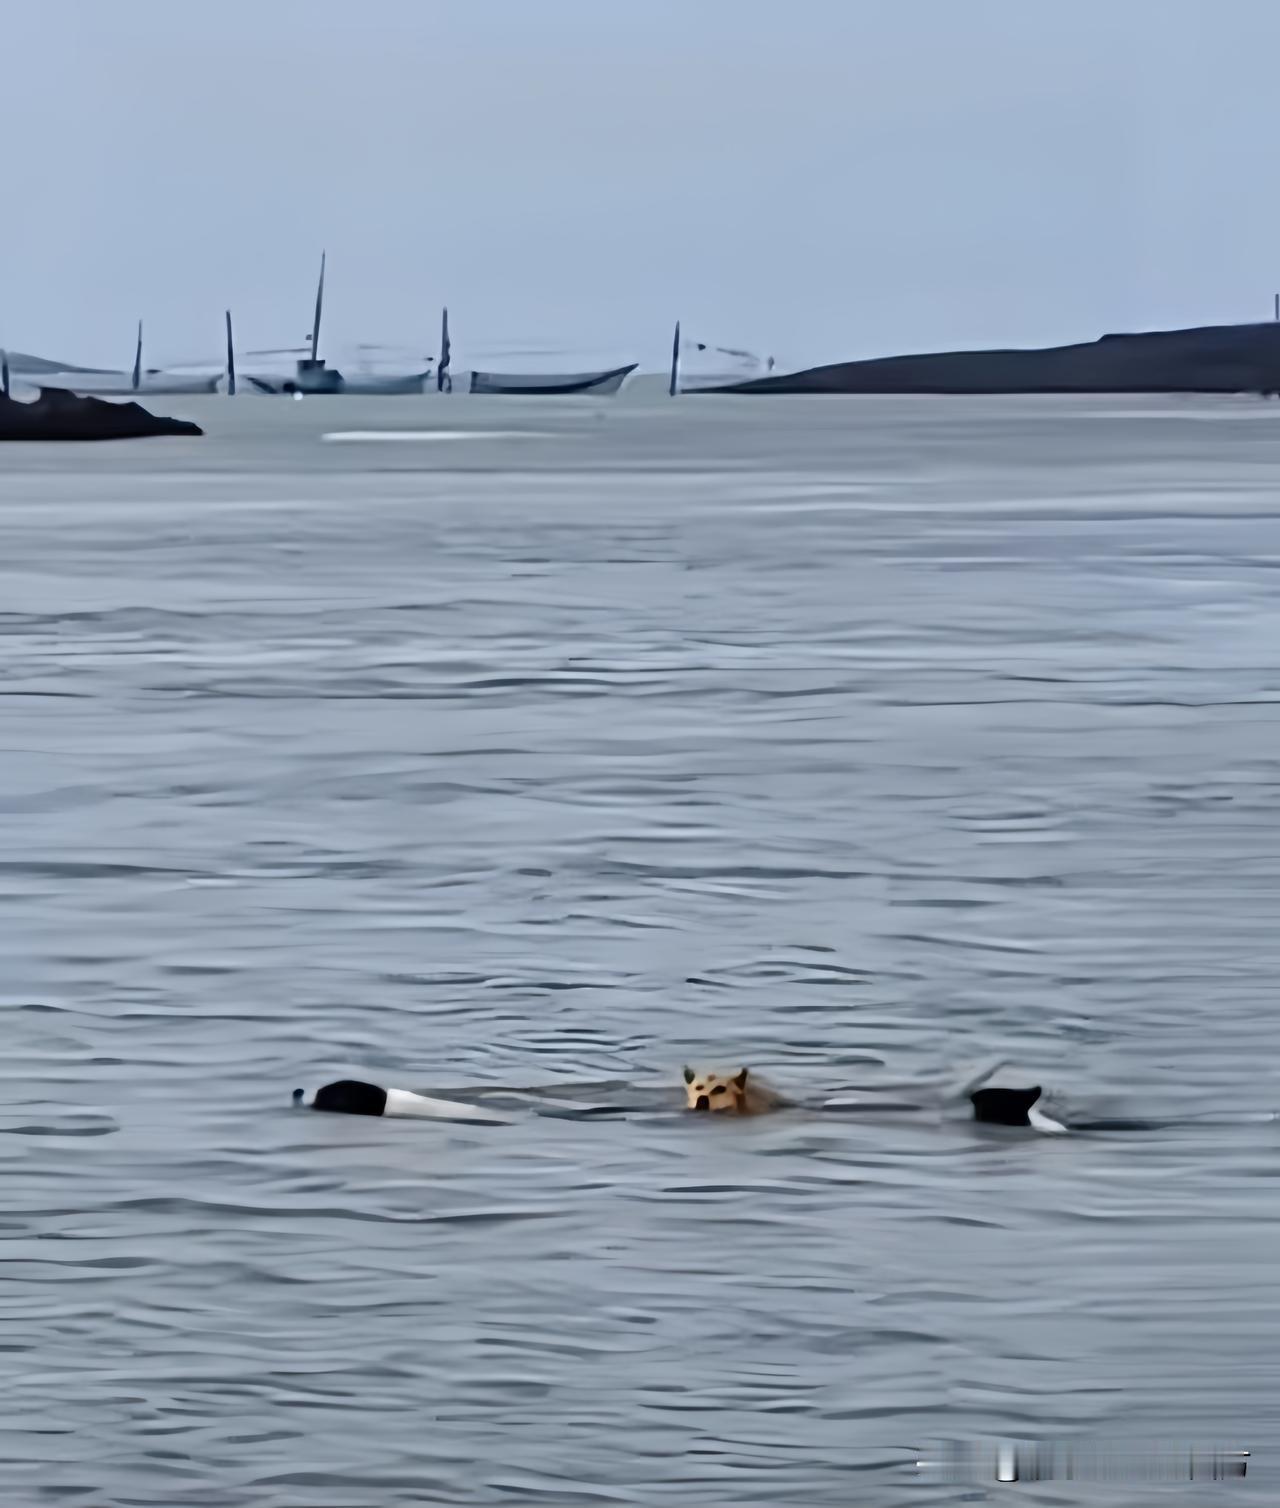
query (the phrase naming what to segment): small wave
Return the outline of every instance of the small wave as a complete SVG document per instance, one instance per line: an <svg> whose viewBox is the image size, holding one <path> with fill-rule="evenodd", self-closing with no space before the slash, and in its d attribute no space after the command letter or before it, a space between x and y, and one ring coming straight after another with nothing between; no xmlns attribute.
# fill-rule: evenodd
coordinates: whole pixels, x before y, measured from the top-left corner
<svg viewBox="0 0 1280 1508"><path fill-rule="evenodd" d="M497 430L389 430L385 431L348 431L326 432L321 438L327 443L410 443L470 440L513 439L555 437L554 431Z"/></svg>

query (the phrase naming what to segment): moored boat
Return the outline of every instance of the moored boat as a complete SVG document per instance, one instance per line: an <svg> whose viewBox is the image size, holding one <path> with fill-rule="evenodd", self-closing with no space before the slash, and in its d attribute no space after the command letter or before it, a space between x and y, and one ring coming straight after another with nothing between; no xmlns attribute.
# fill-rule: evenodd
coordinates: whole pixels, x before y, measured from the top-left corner
<svg viewBox="0 0 1280 1508"><path fill-rule="evenodd" d="M637 363L609 369L567 374L503 374L481 371L471 371L469 393L476 394L534 396L555 396L588 394L596 396L610 396L618 392L626 378L637 369Z"/></svg>
<svg viewBox="0 0 1280 1508"><path fill-rule="evenodd" d="M339 369L330 367L318 355L324 293L327 253L322 255L308 354L296 362L294 375L290 377L265 376L246 374L247 381L258 391L266 394L301 395L357 395L379 396L422 394L432 373L430 368L408 373L363 373L353 377L346 376Z"/></svg>
<svg viewBox="0 0 1280 1508"><path fill-rule="evenodd" d="M40 379L42 385L72 392L84 397L120 397L140 394L179 395L209 394L217 391L224 373L181 373L143 368L143 323L138 321L134 362L131 372L117 371L95 371L73 368L54 373L45 372Z"/></svg>
<svg viewBox="0 0 1280 1508"><path fill-rule="evenodd" d="M268 394L303 395L341 394L354 395L398 395L421 394L431 374L430 368L417 373L388 375L364 374L349 378L336 368L329 368L324 361L304 359L297 363L295 374L292 378L281 378L247 375L247 381L260 392Z"/></svg>

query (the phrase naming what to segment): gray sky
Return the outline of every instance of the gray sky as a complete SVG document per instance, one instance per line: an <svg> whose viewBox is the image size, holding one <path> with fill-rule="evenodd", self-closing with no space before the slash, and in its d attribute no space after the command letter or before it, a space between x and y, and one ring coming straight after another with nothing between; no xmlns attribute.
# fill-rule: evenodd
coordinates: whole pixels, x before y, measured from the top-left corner
<svg viewBox="0 0 1280 1508"><path fill-rule="evenodd" d="M241 346L294 342L307 331L319 248L331 256L326 325L333 343L385 340L435 350L439 304L449 301L458 363L496 347L539 343L659 364L675 316L697 337L774 352L784 364L938 346L1084 339L1105 330L1267 316L1280 278L1280 203L1275 184L1280 5L1270 0L437 0L1 0L6 139L0 272L0 342L62 358L128 364L135 318L147 319L149 362L219 350L221 309L233 307Z"/></svg>

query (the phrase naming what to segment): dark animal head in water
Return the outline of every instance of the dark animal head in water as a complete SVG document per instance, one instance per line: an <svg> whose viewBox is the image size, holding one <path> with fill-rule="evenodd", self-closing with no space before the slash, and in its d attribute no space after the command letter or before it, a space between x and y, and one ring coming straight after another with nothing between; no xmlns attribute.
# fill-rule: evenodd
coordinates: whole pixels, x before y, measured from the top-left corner
<svg viewBox="0 0 1280 1508"><path fill-rule="evenodd" d="M328 1084L310 1093L296 1088L293 1093L294 1103L320 1110L359 1115L380 1116L384 1113L387 1102L387 1091L381 1087L357 1081L343 1080Z"/></svg>
<svg viewBox="0 0 1280 1508"><path fill-rule="evenodd" d="M1013 1126L1030 1126L1029 1112L1042 1093L1041 1085L1025 1089L988 1087L977 1090L970 1097L977 1121L981 1122Z"/></svg>
<svg viewBox="0 0 1280 1508"><path fill-rule="evenodd" d="M728 1111L741 1112L745 1106L748 1069L744 1068L731 1076L698 1071L686 1066L683 1071L687 1100L686 1109L705 1112Z"/></svg>

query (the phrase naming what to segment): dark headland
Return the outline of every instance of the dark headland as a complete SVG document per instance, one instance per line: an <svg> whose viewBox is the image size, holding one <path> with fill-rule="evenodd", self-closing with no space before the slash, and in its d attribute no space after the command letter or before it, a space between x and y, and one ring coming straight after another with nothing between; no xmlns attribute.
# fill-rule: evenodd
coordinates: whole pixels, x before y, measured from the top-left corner
<svg viewBox="0 0 1280 1508"><path fill-rule="evenodd" d="M1040 349L1001 349L905 355L832 364L700 391L771 394L885 394L1280 393L1280 321L1254 324L1223 325L1130 334L1110 334L1090 342Z"/></svg>
<svg viewBox="0 0 1280 1508"><path fill-rule="evenodd" d="M0 441L93 441L164 436L201 436L204 432L194 423L153 414L135 402L113 402L91 397L82 397L61 389L42 387L36 400L24 403L0 393Z"/></svg>

